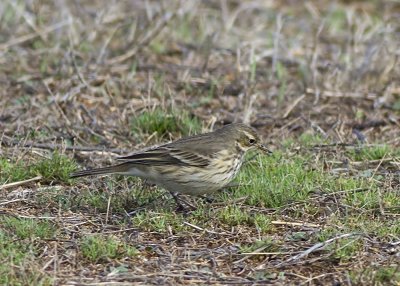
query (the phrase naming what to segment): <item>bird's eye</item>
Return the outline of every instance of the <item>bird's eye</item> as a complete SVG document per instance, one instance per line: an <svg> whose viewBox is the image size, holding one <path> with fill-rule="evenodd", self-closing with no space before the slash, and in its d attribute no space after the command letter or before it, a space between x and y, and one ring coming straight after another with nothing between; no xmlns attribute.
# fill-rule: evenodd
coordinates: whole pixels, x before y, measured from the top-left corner
<svg viewBox="0 0 400 286"><path fill-rule="evenodd" d="M250 140L249 138L249 143L252 144L253 144L257 141L256 140L251 138Z"/></svg>

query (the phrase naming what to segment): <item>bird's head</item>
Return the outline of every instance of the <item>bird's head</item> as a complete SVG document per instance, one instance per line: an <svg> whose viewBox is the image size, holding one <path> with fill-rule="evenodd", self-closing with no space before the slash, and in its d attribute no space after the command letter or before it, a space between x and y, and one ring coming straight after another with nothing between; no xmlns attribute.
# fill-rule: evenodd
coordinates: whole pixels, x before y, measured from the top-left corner
<svg viewBox="0 0 400 286"><path fill-rule="evenodd" d="M252 149L258 149L264 152L269 153L273 153L265 147L262 143L260 138L255 129L244 124L240 123L235 123L224 126L223 129L226 129L228 135L232 136L235 140L235 144L238 149L245 152Z"/></svg>

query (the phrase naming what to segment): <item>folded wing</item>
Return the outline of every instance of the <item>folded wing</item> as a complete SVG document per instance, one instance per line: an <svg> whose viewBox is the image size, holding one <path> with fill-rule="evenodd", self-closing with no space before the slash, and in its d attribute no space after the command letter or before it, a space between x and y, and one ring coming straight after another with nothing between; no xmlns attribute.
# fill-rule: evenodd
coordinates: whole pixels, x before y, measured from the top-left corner
<svg viewBox="0 0 400 286"><path fill-rule="evenodd" d="M117 160L133 163L147 165L171 165L186 166L205 167L210 164L210 159L202 155L192 152L176 149L168 146L164 146L135 153L130 155L117 158Z"/></svg>

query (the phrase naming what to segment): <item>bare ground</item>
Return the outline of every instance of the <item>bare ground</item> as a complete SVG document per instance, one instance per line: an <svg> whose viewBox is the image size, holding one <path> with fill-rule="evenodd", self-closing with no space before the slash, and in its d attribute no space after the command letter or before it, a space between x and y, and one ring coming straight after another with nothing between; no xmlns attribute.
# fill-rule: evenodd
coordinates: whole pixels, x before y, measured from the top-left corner
<svg viewBox="0 0 400 286"><path fill-rule="evenodd" d="M152 134L139 134L131 128L132 119L157 107L167 110L187 110L191 116L199 119L204 131L235 121L243 121L255 127L273 150L280 150L284 141L292 138L295 142L304 134L323 137L325 143L291 148L292 154L308 152L319 158L326 155L346 166L343 150L358 144L385 144L397 151L400 144L399 20L400 6L397 1L324 1L300 3L292 1L167 1L109 1L32 1L20 2L6 1L0 4L0 104L1 157L29 164L49 155L47 150L57 150L84 166L96 166L110 164L112 156L181 136L180 131L167 133L162 137ZM183 216L184 230L167 225L162 232L128 222L124 212L93 209L90 204L61 208L49 186L55 187L71 201L77 202L82 192L97 194L97 188L115 195L133 186L130 181L118 181L111 188L106 182L82 181L73 183L35 181L0 190L0 210L3 215L50 221L57 230L57 238L30 241L42 250L22 269L17 267L9 271L52 278L51 283L58 285L198 284L351 285L382 285L400 283L393 273L383 279L377 275L384 266L399 270L399 236L377 237L350 232L348 238L363 241L363 249L344 262L310 237L325 227L332 212L341 211L337 198L318 194L309 201L321 209L312 215L305 213L297 226L291 215L304 207L295 203L276 209L250 206L232 199L225 204L237 204L245 212L258 212L270 215L273 220L271 230L262 236L254 227L245 224L234 226L212 221L214 213L226 205L217 202L210 204L208 215L211 223L205 227L190 223L190 217ZM133 244L140 252L138 256L90 262L82 256L78 240L90 233L100 233ZM384 174L383 188L399 195L399 157L361 163L353 172L371 169ZM399 225L399 201L395 206L367 215L370 219ZM279 249L253 249L251 255L245 255L239 246L265 236L277 244ZM150 208L157 218L157 203L173 212L168 195L161 193ZM332 244L342 238L343 233L336 233L326 244ZM303 239L293 239L294 233L304 233ZM126 197L126 209L133 203ZM327 172L334 168L328 163Z"/></svg>

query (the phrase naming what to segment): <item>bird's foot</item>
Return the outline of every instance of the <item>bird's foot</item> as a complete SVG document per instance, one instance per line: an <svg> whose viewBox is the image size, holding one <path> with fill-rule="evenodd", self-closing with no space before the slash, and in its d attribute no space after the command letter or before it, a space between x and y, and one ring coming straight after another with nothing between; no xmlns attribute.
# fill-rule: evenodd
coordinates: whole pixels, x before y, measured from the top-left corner
<svg viewBox="0 0 400 286"><path fill-rule="evenodd" d="M211 198L204 195L200 195L199 197L205 202L210 204L216 201L215 198Z"/></svg>
<svg viewBox="0 0 400 286"><path fill-rule="evenodd" d="M176 211L177 212L189 213L188 212L198 209L195 206L186 200L185 200L177 195L179 194L172 192L170 192L175 201L177 206Z"/></svg>

